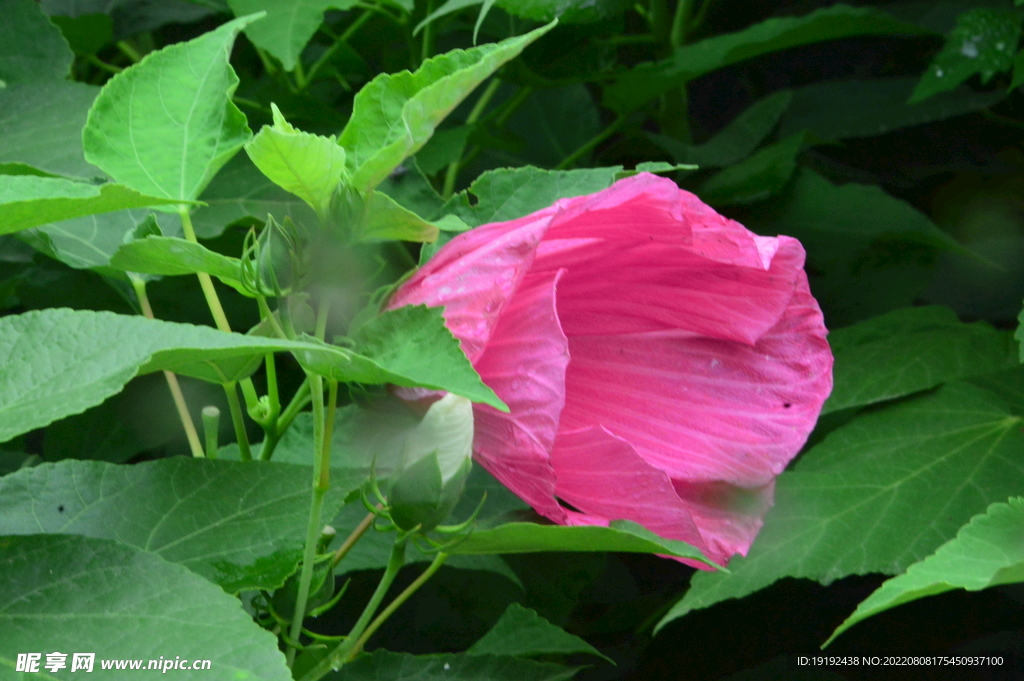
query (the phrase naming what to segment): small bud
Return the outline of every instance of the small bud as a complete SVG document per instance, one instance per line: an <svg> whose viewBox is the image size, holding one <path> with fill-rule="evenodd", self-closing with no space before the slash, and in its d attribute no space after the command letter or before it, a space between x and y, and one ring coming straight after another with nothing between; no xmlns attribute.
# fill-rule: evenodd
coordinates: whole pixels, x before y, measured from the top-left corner
<svg viewBox="0 0 1024 681"><path fill-rule="evenodd" d="M392 519L400 529L409 530L419 524L424 531L435 528L451 511L461 496L472 463L473 421L472 403L467 399L453 394L449 394L432 404L419 424L406 437L403 448L402 462L392 481L388 496Z"/></svg>
<svg viewBox="0 0 1024 681"><path fill-rule="evenodd" d="M290 219L286 217L282 223L278 223L273 217L268 215L267 223L257 236L252 231L246 238L242 266L243 284L254 293L280 298L289 295L293 290L301 287L304 275L303 256L304 241Z"/></svg>

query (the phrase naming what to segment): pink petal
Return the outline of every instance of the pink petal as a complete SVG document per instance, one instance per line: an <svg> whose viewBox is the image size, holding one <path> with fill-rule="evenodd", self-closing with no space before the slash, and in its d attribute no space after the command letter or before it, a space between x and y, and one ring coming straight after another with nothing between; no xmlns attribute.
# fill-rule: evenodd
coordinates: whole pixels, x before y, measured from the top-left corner
<svg viewBox="0 0 1024 681"><path fill-rule="evenodd" d="M596 517L604 520L603 524L616 519L632 520L662 537L688 542L703 551L714 561L724 563L731 554L717 554L709 549L686 506L679 497L667 475L643 460L629 443L598 426L575 431L560 433L551 457L551 463L557 479L556 491L559 498L583 512L583 517L573 514L570 524L592 524Z"/></svg>
<svg viewBox="0 0 1024 681"><path fill-rule="evenodd" d="M797 241L789 239L783 242L768 271L757 267L740 267L713 261L692 252L686 247L650 241L573 241L570 249L560 240L544 241L539 248L533 271L569 270L559 287L559 311L565 331L568 336L625 334L667 330L682 330L698 335L752 344L780 320L792 295L805 256Z"/></svg>
<svg viewBox="0 0 1024 681"><path fill-rule="evenodd" d="M446 325L461 342L462 349L473 362L483 350L508 300L514 293L533 262L536 248L548 228L551 216L558 210L552 207L510 222L485 225L459 235L446 245L422 268L399 288L388 302L387 309L410 305L445 306Z"/></svg>
<svg viewBox="0 0 1024 681"><path fill-rule="evenodd" d="M542 514L556 521L564 521L565 512L555 501L555 478L548 461L548 455L554 443L565 395L565 373L569 360L567 340L560 327L555 304L555 291L561 273L530 275L524 279L515 296L506 306L485 350L474 365L481 377L510 408L508 415L485 405L474 406L476 434L474 444L476 458L490 473Z"/></svg>
<svg viewBox="0 0 1024 681"><path fill-rule="evenodd" d="M644 459L677 481L699 483L720 481L748 489L767 485L803 446L831 389L832 356L827 345L821 312L809 292L805 275L800 271L798 286L782 319L753 346L671 332L628 335L570 336L569 349L573 358L566 375L566 402L560 427L564 430L600 425L630 442Z"/></svg>
<svg viewBox="0 0 1024 681"><path fill-rule="evenodd" d="M693 483L673 481L675 490L691 514L712 552L727 557L738 553L745 556L763 524L763 518L773 503L775 484L774 480L762 487L750 489L738 487L721 482L701 482Z"/></svg>

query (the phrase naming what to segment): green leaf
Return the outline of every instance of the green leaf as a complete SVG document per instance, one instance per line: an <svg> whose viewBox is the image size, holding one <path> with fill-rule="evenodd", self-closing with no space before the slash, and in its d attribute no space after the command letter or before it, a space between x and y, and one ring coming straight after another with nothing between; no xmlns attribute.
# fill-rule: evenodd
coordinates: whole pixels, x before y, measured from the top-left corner
<svg viewBox="0 0 1024 681"><path fill-rule="evenodd" d="M956 537L941 546L931 556L909 566L905 573L886 581L857 607L856 611L837 628L823 646L827 645L843 632L854 625L881 612L914 600L960 588L970 591L977 591L997 585L1024 582L1024 544L1020 540L1024 527L1024 498L1014 497L1003 503L994 503L982 514L976 516L958 532Z"/></svg>
<svg viewBox="0 0 1024 681"><path fill-rule="evenodd" d="M649 134L649 138L670 154L677 163L694 163L702 168L730 166L748 157L774 129L789 106L792 98L792 90L783 90L763 98L746 109L707 142L697 145L687 144L668 136Z"/></svg>
<svg viewBox="0 0 1024 681"><path fill-rule="evenodd" d="M450 552L454 554L508 554L550 551L607 551L663 554L688 558L702 562L713 567L720 567L702 555L700 550L684 542L662 538L637 524L626 520L614 520L608 527L544 525L526 522L509 522L492 528L475 530L469 537L452 548Z"/></svg>
<svg viewBox="0 0 1024 681"><path fill-rule="evenodd" d="M689 612L731 598L740 598L785 577L808 577L824 584L849 575L876 572L895 574L924 558L956 534L962 525L990 504L1005 499L1024 488L1024 465L1018 455L1024 445L1020 417L1012 415L1002 401L986 391L961 383L950 383L933 393L860 416L832 432L800 458L794 470L783 473L777 480L775 504L766 516L763 528L746 557L730 560L731 575L694 574L689 591L659 623L659 627Z"/></svg>
<svg viewBox="0 0 1024 681"><path fill-rule="evenodd" d="M228 4L236 16L250 15L262 11L266 12L266 18L245 28L246 36L256 45L280 60L285 70L292 71L299 62L302 51L323 21L324 12L328 9L348 10L357 4L357 0L228 0Z"/></svg>
<svg viewBox="0 0 1024 681"><path fill-rule="evenodd" d="M950 33L943 48L925 71L908 101L913 103L927 98L936 93L952 90L972 75L980 72L983 83L987 82L997 73L1010 69L1013 65L1021 30L1019 17L1014 12L983 8L966 11L958 16L956 26Z"/></svg>
<svg viewBox="0 0 1024 681"><path fill-rule="evenodd" d="M76 17L54 16L50 19L58 27L74 53L78 55L94 55L109 43L113 41L113 24L111 18L105 14L83 14Z"/></svg>
<svg viewBox="0 0 1024 681"><path fill-rule="evenodd" d="M139 207L171 204L176 202L165 198L143 195L128 187L118 184L95 185L76 182L60 178L42 177L31 175L2 175L0 179L0 234L5 234L72 218Z"/></svg>
<svg viewBox="0 0 1024 681"><path fill-rule="evenodd" d="M81 83L60 81L56 82L17 84L0 90L0 161L20 162L51 173L79 179L90 179L102 176L102 171L86 162L83 154L81 136L88 112L99 91L98 87Z"/></svg>
<svg viewBox="0 0 1024 681"><path fill-rule="evenodd" d="M304 366L340 381L424 387L447 391L503 409L508 408L482 383L446 327L438 309L404 308L381 316L357 335L357 348L368 356L316 341L292 341L224 333L211 328L102 312L50 309L0 317L0 364L6 368L0 375L0 442L69 415L79 413L116 393L134 376L164 369L214 383L238 381L254 372L267 352L293 352Z"/></svg>
<svg viewBox="0 0 1024 681"><path fill-rule="evenodd" d="M900 309L832 332L828 339L836 360L833 390L821 413L880 402L935 387L947 381L992 373L1016 364L1009 333L995 330L985 322L963 324L949 308L937 306Z"/></svg>
<svg viewBox="0 0 1024 681"><path fill-rule="evenodd" d="M166 562L161 557L114 541L78 536L45 535L0 537L0 628L5 632L0 642L0 668L10 668L4 675L12 674L18 653L60 651L97 653L92 671L100 677L119 676L102 670L103 660L140 659L144 670L150 662L179 651L191 660L211 660L210 670L174 670L177 679L202 679L212 676L272 681L287 681L292 679L275 637L252 621L236 599L181 566ZM66 657L67 668L57 676L44 672L45 654L40 664L41 678L70 678L73 657Z"/></svg>
<svg viewBox="0 0 1024 681"><path fill-rule="evenodd" d="M1024 363L1024 308L1018 316L1018 326L1014 336L1020 345L1020 350L1019 357L1021 362Z"/></svg>
<svg viewBox="0 0 1024 681"><path fill-rule="evenodd" d="M457 50L428 59L413 73L382 74L363 87L355 97L352 115L338 141L346 149L352 182L356 188L365 190L374 188L406 158L420 149L432 135L437 125L478 85L502 65L515 57L527 46L552 28L554 24L549 24L524 35L464 51Z"/></svg>
<svg viewBox="0 0 1024 681"><path fill-rule="evenodd" d="M298 196L319 214L325 214L332 196L345 175L345 150L339 146L333 136L329 138L300 131L289 124L276 106L272 104L274 126L264 126L256 136L245 145L247 154L260 171L276 184L287 191Z"/></svg>
<svg viewBox="0 0 1024 681"><path fill-rule="evenodd" d="M203 272L225 279L236 281L240 280L240 261L236 258L229 257L212 251L197 243L178 238L159 236L148 236L142 239L123 244L111 258L110 266L123 271L162 275L185 275Z"/></svg>
<svg viewBox="0 0 1024 681"><path fill-rule="evenodd" d="M0 82L10 85L17 83L30 83L40 81L61 81L69 75L74 56L68 44L57 27L43 14L37 3L30 0L0 0L0 15L4 20L0 24Z"/></svg>
<svg viewBox="0 0 1024 681"><path fill-rule="evenodd" d="M254 166L246 154L241 154L230 160L216 176L200 198L207 205L196 210L192 216L194 229L200 238L214 238L220 235L228 225L251 218L264 222L270 213L281 223L286 216L291 218L294 224L312 226L318 223L316 216L305 203L276 186Z"/></svg>
<svg viewBox="0 0 1024 681"><path fill-rule="evenodd" d="M564 681L573 677L580 668L571 668L508 656L449 654L415 656L407 653L395 653L384 650L376 650L345 665L338 671L323 677L327 681L453 681Z"/></svg>
<svg viewBox="0 0 1024 681"><path fill-rule="evenodd" d="M567 632L538 615L535 611L514 603L509 605L501 617L487 633L465 652L472 655L488 654L527 657L551 654L558 655L569 655L579 653L591 654L611 662L613 661L581 638Z"/></svg>
<svg viewBox="0 0 1024 681"><path fill-rule="evenodd" d="M917 35L929 32L912 24L897 20L887 13L871 8L856 8L841 4L817 10L801 17L771 18L737 32L719 35L680 48L670 57L664 60L642 64L621 76L605 90L604 104L619 113L636 110L655 97L701 75L753 57L802 45L862 35Z"/></svg>
<svg viewBox="0 0 1024 681"><path fill-rule="evenodd" d="M239 80L227 61L238 31L256 18L251 16L232 21L191 41L173 44L146 56L142 61L111 78L100 93L90 111L83 135L86 160L101 168L117 181L140 192L181 201L189 201L198 197L216 173L251 136L245 116L230 100Z"/></svg>
<svg viewBox="0 0 1024 681"><path fill-rule="evenodd" d="M705 181L697 192L702 199L713 206L756 202L780 193L796 170L796 157L807 144L807 134L800 133L765 147L741 162L723 169Z"/></svg>
<svg viewBox="0 0 1024 681"><path fill-rule="evenodd" d="M309 489L310 467L271 462L237 462L176 457L129 466L93 461L66 460L56 464L43 464L0 478L0 535L71 534L117 541L156 554L169 562L181 564L232 593L247 589L273 589L284 583L301 558L310 501ZM326 499L325 513L332 515L342 506L345 496L364 482L367 472L335 470Z"/></svg>
<svg viewBox="0 0 1024 681"><path fill-rule="evenodd" d="M402 206L384 193L372 189L367 195L348 187L340 187L331 204L329 220L333 228L356 242L369 243L393 240L433 243L438 237L438 228Z"/></svg>
<svg viewBox="0 0 1024 681"><path fill-rule="evenodd" d="M1001 89L990 92L977 92L965 86L950 92L936 94L925 101L911 104L907 101L918 79L913 77L898 77L867 80L825 81L797 88L792 91L792 102L779 125L779 136L786 136L806 130L823 139L834 140L853 138L871 137L892 131L942 120L986 109L1003 99L1007 93Z"/></svg>
<svg viewBox="0 0 1024 681"><path fill-rule="evenodd" d="M425 306L407 306L382 313L357 329L353 337L353 346L358 355L350 354L353 358L350 365L329 361L332 357L324 353L298 353L297 358L304 367L332 379L371 383L391 383L403 386L420 386L452 392L507 412L508 408L480 379L454 337L444 324L441 308L429 308Z"/></svg>

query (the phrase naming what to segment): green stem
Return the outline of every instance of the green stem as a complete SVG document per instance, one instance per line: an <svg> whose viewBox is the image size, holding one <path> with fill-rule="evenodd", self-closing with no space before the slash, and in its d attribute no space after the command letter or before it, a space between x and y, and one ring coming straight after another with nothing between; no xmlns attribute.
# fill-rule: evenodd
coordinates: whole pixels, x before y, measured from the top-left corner
<svg viewBox="0 0 1024 681"><path fill-rule="evenodd" d="M300 92L305 89L308 83L304 71L301 60L299 57L296 61L293 71L295 82L295 91Z"/></svg>
<svg viewBox="0 0 1024 681"><path fill-rule="evenodd" d="M85 61L88 63L93 65L102 70L112 74L116 74L122 72L123 68L106 63L101 60L93 54L85 55Z"/></svg>
<svg viewBox="0 0 1024 681"><path fill-rule="evenodd" d="M273 76L278 70L267 53L260 47L253 45L258 56L267 74Z"/></svg>
<svg viewBox="0 0 1024 681"><path fill-rule="evenodd" d="M199 271L197 275L205 298L218 329L229 334L231 329L209 273ZM188 207L183 204L178 206L178 212L181 219L184 235L187 240L193 243L198 243L190 217Z"/></svg>
<svg viewBox="0 0 1024 681"><path fill-rule="evenodd" d="M678 0L672 24L669 40L672 49L675 50L684 45L692 8L691 0Z"/></svg>
<svg viewBox="0 0 1024 681"><path fill-rule="evenodd" d="M200 458L204 456L203 448L201 443L182 391L174 373L164 370L164 374L174 403L185 432L192 453L195 458ZM132 275L131 281L144 316L149 319L155 318L146 290L146 281Z"/></svg>
<svg viewBox="0 0 1024 681"><path fill-rule="evenodd" d="M624 125L628 118L628 114L620 114L612 123L573 152L559 163L555 168L557 170L565 169L570 167L592 150L616 132Z"/></svg>
<svg viewBox="0 0 1024 681"><path fill-rule="evenodd" d="M350 534L335 552L332 561L332 569L336 567L361 537L363 536L373 523L376 517L375 513L369 513Z"/></svg>
<svg viewBox="0 0 1024 681"><path fill-rule="evenodd" d="M237 442L239 446L240 458L243 461L252 461L252 456L251 451L245 426L242 411L236 390L236 382L224 383L224 388L235 432Z"/></svg>
<svg viewBox="0 0 1024 681"><path fill-rule="evenodd" d="M324 465L321 459L323 450L324 430L323 378L319 374L309 373L308 377L313 397L314 464L312 497L302 564L292 622L289 631L289 639L294 642L299 642L313 573L317 544L321 535L321 519L323 498L327 490L321 486L320 468ZM296 649L288 643L286 651L287 663L291 666L294 661Z"/></svg>
<svg viewBox="0 0 1024 681"><path fill-rule="evenodd" d="M501 82L498 78L493 78L478 99L466 120L465 126L474 126L500 86ZM453 194L464 149L464 145L459 148L455 160L448 165L442 192L442 196L447 200Z"/></svg>
<svg viewBox="0 0 1024 681"><path fill-rule="evenodd" d="M701 26L712 3L712 0L703 0L697 13L689 23L688 29L688 33L691 33L697 30Z"/></svg>
<svg viewBox="0 0 1024 681"><path fill-rule="evenodd" d="M218 451L218 438L220 411L217 407L211 405L203 408L201 412L205 438L205 449L207 458L215 459Z"/></svg>
<svg viewBox="0 0 1024 681"><path fill-rule="evenodd" d="M434 39L434 30L433 23L431 20L424 28L421 46L421 63L424 62L432 56ZM429 17L433 12L435 8L435 4L434 0L426 0L425 17Z"/></svg>
<svg viewBox="0 0 1024 681"><path fill-rule="evenodd" d="M298 389L289 403L278 419L278 434L281 435L285 432L297 415L311 400L310 389L308 378Z"/></svg>
<svg viewBox="0 0 1024 681"><path fill-rule="evenodd" d="M138 63L143 57L130 43L124 40L121 40L116 43L117 48L134 63Z"/></svg>
<svg viewBox="0 0 1024 681"><path fill-rule="evenodd" d="M404 590L382 611L359 637L347 654L345 661L351 661L362 649L365 644L381 625L437 571L442 565L447 556L444 552L439 552L425 571Z"/></svg>
<svg viewBox="0 0 1024 681"><path fill-rule="evenodd" d="M663 43L667 43L670 35L670 21L667 0L651 0L649 6L648 22L652 33L656 37L656 42Z"/></svg>
<svg viewBox="0 0 1024 681"><path fill-rule="evenodd" d="M345 43L373 16L372 12L366 10L353 22L317 60L311 67L308 73L303 89L309 86L314 81L317 74L320 70L330 59L339 48Z"/></svg>
<svg viewBox="0 0 1024 681"><path fill-rule="evenodd" d="M374 593L366 605L360 617L349 633L345 640L333 649L325 658L302 677L300 681L316 681L331 671L333 665L341 664L346 660L350 651L366 629L375 613L405 561L406 539L395 543L384 573L381 578Z"/></svg>

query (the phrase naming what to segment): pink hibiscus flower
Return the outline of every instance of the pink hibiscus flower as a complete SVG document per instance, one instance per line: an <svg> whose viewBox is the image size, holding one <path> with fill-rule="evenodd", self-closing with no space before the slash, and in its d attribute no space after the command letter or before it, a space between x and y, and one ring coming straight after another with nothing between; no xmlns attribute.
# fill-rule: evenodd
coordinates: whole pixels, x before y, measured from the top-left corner
<svg viewBox="0 0 1024 681"><path fill-rule="evenodd" d="M832 387L832 359L821 312L808 288L802 244L790 237L761 237L719 214L668 179L642 173L591 195L559 200L555 205L519 219L480 226L453 239L395 293L387 307L420 304L445 307L446 322L482 378L511 408L507 415L485 405L475 405L474 459L539 513L562 525L606 525L617 518L634 521L663 537L689 542L719 564L749 549L773 500L774 480L804 444Z"/></svg>

